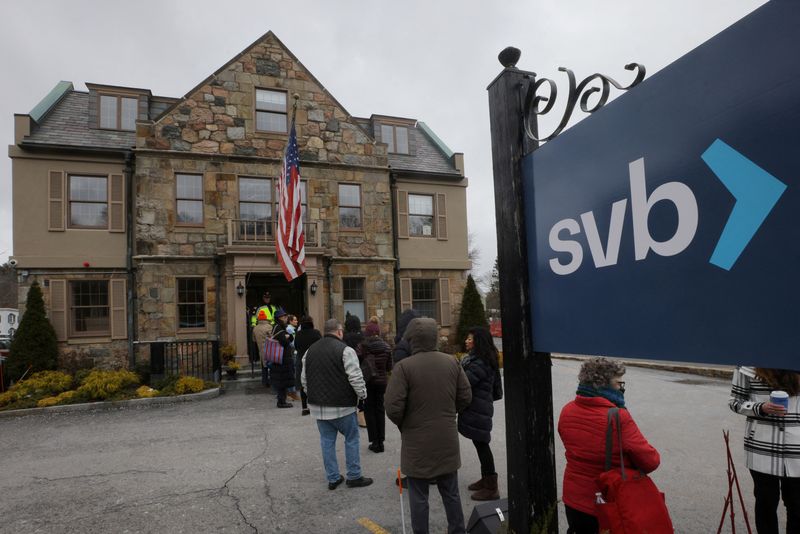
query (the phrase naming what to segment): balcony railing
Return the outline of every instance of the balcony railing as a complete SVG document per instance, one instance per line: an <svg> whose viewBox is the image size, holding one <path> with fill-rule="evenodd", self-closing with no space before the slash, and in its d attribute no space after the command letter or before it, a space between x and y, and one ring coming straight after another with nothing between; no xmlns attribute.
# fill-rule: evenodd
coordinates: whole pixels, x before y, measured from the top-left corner
<svg viewBox="0 0 800 534"><path fill-rule="evenodd" d="M230 219L228 227L228 241L229 245L237 245L248 244L264 246L274 244L277 233L277 222L270 220L260 220ZM320 246L320 222L310 222L304 221L305 242L306 246L315 247Z"/></svg>

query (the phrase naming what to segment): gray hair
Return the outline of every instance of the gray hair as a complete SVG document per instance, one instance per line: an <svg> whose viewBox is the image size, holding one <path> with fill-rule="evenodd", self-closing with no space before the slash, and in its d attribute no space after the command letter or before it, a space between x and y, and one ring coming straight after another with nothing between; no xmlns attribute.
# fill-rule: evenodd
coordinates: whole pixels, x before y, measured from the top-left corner
<svg viewBox="0 0 800 534"><path fill-rule="evenodd" d="M342 329L342 324L336 318L332 318L325 321L324 326L324 334L335 334L338 330Z"/></svg>
<svg viewBox="0 0 800 534"><path fill-rule="evenodd" d="M583 363L579 372L578 379L580 384L589 385L598 388L610 385L612 379L623 375L626 371L625 367L621 362L610 360L600 357L596 357L588 360Z"/></svg>

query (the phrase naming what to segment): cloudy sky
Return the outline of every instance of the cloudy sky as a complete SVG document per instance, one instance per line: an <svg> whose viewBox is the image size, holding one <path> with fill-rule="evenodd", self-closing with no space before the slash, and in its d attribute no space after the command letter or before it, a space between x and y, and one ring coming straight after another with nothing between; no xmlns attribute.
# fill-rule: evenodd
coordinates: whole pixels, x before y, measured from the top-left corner
<svg viewBox="0 0 800 534"><path fill-rule="evenodd" d="M503 0L499 2L472 0L376 0L206 1L139 0L135 2L75 0L7 0L0 7L0 70L4 80L0 102L0 136L6 145L13 143L13 113L28 113L60 79L73 82L77 90L85 90L85 82L148 88L156 95L179 97L262 35L271 29L352 115L367 117L374 113L415 118L426 122L452 150L465 153L466 173L470 180L468 198L469 228L481 255L474 271L481 275L491 270L496 254L491 156L486 86L502 69L495 57L508 44L523 50L518 67L564 82L557 69L560 65L573 69L579 79L599 71L627 84L631 76L622 67L632 60L646 65L649 76L766 2L762 0ZM11 161L6 156L0 163L0 263L13 253L11 222ZM542 132L558 118L543 121Z"/></svg>

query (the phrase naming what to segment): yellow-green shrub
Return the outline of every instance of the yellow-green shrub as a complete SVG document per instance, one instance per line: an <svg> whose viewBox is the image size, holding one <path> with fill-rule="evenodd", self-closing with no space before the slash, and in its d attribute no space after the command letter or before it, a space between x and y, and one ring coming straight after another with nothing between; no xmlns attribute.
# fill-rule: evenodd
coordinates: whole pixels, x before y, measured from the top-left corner
<svg viewBox="0 0 800 534"><path fill-rule="evenodd" d="M16 402L22 399L29 398L35 400L43 397L55 395L69 389L72 385L73 380L71 375L58 371L42 371L34 374L22 381L15 384L6 392L0 395L0 407Z"/></svg>
<svg viewBox="0 0 800 534"><path fill-rule="evenodd" d="M177 394L196 393L202 391L204 388L204 381L199 378L188 376L181 376L175 384L175 391Z"/></svg>
<svg viewBox="0 0 800 534"><path fill-rule="evenodd" d="M145 385L141 385L136 391L137 397L142 398L148 398L153 397L158 395L159 391Z"/></svg>
<svg viewBox="0 0 800 534"><path fill-rule="evenodd" d="M90 400L104 400L113 396L123 389L139 384L139 376L132 372L127 370L108 371L104 370L92 370L84 379L77 391L80 395L85 397Z"/></svg>

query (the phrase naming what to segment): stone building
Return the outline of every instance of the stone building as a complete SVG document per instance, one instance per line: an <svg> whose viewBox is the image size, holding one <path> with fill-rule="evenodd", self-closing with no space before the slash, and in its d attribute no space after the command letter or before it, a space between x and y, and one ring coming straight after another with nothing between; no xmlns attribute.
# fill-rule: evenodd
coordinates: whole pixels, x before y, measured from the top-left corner
<svg viewBox="0 0 800 534"><path fill-rule="evenodd" d="M151 340L218 339L246 355L248 308L259 304L265 289L291 314L309 313L319 321L327 316L379 317L386 333L393 333L398 310L413 307L438 320L444 336L451 333L470 262L467 255L466 186L462 154L451 152L425 124L413 119L376 115L366 118L353 117L298 60L271 31L179 98L156 96L150 90L86 83L87 91L76 91L70 82L61 82L28 114L15 115L15 140L8 150L13 163L14 253L21 281L20 304L32 282L40 282L65 359L90 359L97 365L124 365ZM285 280L275 255L276 188L295 100L306 240L306 274L290 283Z"/></svg>

